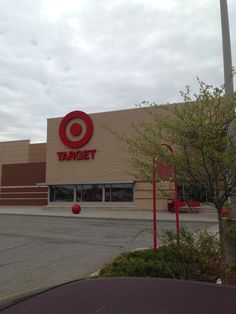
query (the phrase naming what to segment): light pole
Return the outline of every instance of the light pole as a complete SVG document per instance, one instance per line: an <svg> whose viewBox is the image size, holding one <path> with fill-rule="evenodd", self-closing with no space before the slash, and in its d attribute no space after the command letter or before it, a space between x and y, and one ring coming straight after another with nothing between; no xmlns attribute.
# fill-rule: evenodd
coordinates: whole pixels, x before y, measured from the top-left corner
<svg viewBox="0 0 236 314"><path fill-rule="evenodd" d="M153 240L154 254L156 254L157 250L157 219L156 214L157 216L156 198L156 188L157 190L156 181L156 166L157 168L156 158L153 158L153 176L152 180L153 190Z"/></svg>
<svg viewBox="0 0 236 314"><path fill-rule="evenodd" d="M229 22L228 13L227 0L220 0L221 19L222 31L223 56L224 66L224 77L225 91L225 95L227 96L231 95L234 91L233 81L232 66L231 46L230 39L230 35Z"/></svg>
<svg viewBox="0 0 236 314"><path fill-rule="evenodd" d="M227 0L220 0L221 21L222 29L222 39L223 51L224 73L224 77L225 95L226 97L231 95L234 93L233 76L232 58L231 54L230 31L229 24L228 11ZM236 196L233 195L231 198L231 210L229 214L229 218L234 219L236 219ZM232 136L234 141L236 141L235 137L235 133L236 129L235 120L231 123L230 131L229 129L229 134ZM236 176L236 174L233 175Z"/></svg>

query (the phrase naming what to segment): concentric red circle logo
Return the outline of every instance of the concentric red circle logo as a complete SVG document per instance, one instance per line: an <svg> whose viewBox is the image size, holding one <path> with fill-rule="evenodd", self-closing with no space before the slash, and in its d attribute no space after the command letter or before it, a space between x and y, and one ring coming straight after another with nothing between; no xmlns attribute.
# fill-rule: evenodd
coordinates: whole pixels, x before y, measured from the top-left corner
<svg viewBox="0 0 236 314"><path fill-rule="evenodd" d="M85 113L81 111L73 111L66 115L62 120L59 127L59 135L62 142L67 146L74 149L79 148L85 145L90 139L93 133L93 123L90 117ZM71 136L70 138L68 137L67 132L69 132ZM74 137L80 138L78 139L73 140ZM81 139L79 136L83 133ZM70 123L70 127L66 127L69 125ZM85 131L83 130L84 128L85 126ZM74 124L73 120L75 120ZM82 126L81 124L82 121Z"/></svg>

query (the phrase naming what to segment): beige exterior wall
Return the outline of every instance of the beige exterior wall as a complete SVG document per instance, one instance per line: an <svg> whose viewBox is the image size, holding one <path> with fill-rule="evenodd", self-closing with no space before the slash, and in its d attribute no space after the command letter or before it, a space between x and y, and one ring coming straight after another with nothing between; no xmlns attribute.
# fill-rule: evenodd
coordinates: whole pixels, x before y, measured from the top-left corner
<svg viewBox="0 0 236 314"><path fill-rule="evenodd" d="M46 143L38 143L36 144L30 144L29 147L29 152L28 161L29 163L38 162L46 162L46 147L47 147Z"/></svg>
<svg viewBox="0 0 236 314"><path fill-rule="evenodd" d="M58 118L48 119L47 147L46 170L46 180L47 184L72 184L97 183L135 182L134 178L128 173L129 169L128 163L129 155L126 144L118 139L106 129L105 124L122 134L130 135L134 134L134 130L131 125L150 120L150 115L143 108L135 109L110 112L90 114L94 127L94 132L90 141L83 147L78 150L85 150L96 149L95 159L75 161L58 161L57 152L68 151L74 151L62 143L59 137L59 124L63 118ZM143 184L136 182L134 193L134 202L132 206L137 209L152 209L152 184ZM165 198L158 196L158 208L166 210L167 206L168 196ZM174 186L170 185L167 190L171 190Z"/></svg>
<svg viewBox="0 0 236 314"><path fill-rule="evenodd" d="M136 208L145 209L151 209L153 205L153 195L152 184L148 183L140 182L135 182L134 198L135 206ZM157 184L157 191L156 195L157 199L157 208L160 210L166 210L168 206L168 200L170 200L174 198L174 187L173 183L167 182L160 182L158 183Z"/></svg>
<svg viewBox="0 0 236 314"><path fill-rule="evenodd" d="M18 141L0 142L0 179L2 176L2 165L5 164L11 164L24 163L28 162L29 149L29 145L30 141L28 140L21 140L23 141Z"/></svg>
<svg viewBox="0 0 236 314"><path fill-rule="evenodd" d="M127 173L128 169L127 161L129 157L126 145L109 132L103 125L108 125L115 130L120 131L125 134L130 134L134 131L131 126L131 122L138 123L148 118L148 114L143 110L137 109L135 110L130 110L93 114L90 115L94 125L94 132L92 137L88 144L81 148L81 150L93 149L97 150L94 160L68 161L58 161L56 152L61 151L67 151L74 150L65 146L60 140L58 132L60 122L62 118L49 119L48 122L47 155L47 168L46 179L47 183L84 183L99 182L132 181L133 177Z"/></svg>

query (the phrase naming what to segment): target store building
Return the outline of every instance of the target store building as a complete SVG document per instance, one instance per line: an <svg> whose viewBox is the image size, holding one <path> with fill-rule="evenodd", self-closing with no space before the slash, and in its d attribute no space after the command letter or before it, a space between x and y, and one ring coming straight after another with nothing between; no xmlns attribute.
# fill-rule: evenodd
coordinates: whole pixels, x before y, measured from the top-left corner
<svg viewBox="0 0 236 314"><path fill-rule="evenodd" d="M129 157L126 144L118 139L106 129L106 125L123 134L133 135L134 131L132 124L150 120L150 116L143 108L91 114L89 115L80 111L73 111L64 117L48 119L47 128L47 143L31 144L29 140L5 142L0 142L0 176L1 180L0 195L0 205L19 206L29 205L34 206L70 206L74 203L80 204L83 209L91 207L96 208L107 208L152 209L152 187L149 183L137 181L129 173ZM162 187L168 195L164 198L160 196L158 202L159 209L167 209L168 199L173 198L173 183L163 182ZM157 108L155 110L162 110Z"/></svg>

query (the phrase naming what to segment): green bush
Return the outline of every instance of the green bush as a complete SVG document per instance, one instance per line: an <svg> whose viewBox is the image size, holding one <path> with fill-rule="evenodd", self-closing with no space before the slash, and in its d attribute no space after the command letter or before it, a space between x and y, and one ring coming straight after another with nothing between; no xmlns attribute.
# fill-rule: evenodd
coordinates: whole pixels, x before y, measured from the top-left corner
<svg viewBox="0 0 236 314"><path fill-rule="evenodd" d="M184 229L181 229L180 234L180 245L177 245L176 236L174 232L169 231L164 234L163 241L163 245L158 249L155 255L152 249L139 251L124 253L119 256L111 263L106 265L100 272L100 276L105 277L133 276L140 277L152 277L171 278L202 281L215 282L219 278L223 278L224 270L219 242L215 236L205 231L200 231L196 234L192 234Z"/></svg>

